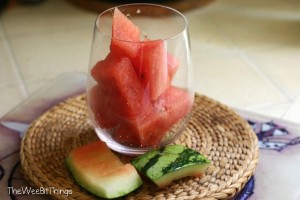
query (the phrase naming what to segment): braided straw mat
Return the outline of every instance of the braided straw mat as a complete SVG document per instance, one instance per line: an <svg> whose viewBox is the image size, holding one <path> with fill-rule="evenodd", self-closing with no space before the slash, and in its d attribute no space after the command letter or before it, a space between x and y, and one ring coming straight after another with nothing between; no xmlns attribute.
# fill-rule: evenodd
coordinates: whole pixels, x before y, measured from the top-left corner
<svg viewBox="0 0 300 200"><path fill-rule="evenodd" d="M245 121L233 111L227 107L205 96L196 95L193 109L191 119L183 134L175 143L179 143L195 149L207 156L212 162L204 175L200 178L187 177L176 181L164 189L160 189L147 180L139 189L124 197L126 199L229 199L239 192L253 174L258 161L258 148L256 136L246 121ZM52 187L62 190L71 189L73 193L68 196L61 194L51 194L54 199L71 199L76 200L99 199L76 184L66 168L64 161L68 154L72 149L98 139L93 129L89 123L86 107L86 99L84 94L67 100L52 108L36 120L32 124L23 138L21 146L21 164L26 179L35 186L47 188ZM123 161L130 158L125 156L119 155Z"/></svg>

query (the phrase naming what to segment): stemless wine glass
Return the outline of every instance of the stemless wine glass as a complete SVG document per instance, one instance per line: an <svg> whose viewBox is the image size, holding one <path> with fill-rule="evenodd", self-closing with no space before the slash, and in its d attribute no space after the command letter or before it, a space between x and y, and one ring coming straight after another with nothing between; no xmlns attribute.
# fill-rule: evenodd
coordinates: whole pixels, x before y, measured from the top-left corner
<svg viewBox="0 0 300 200"><path fill-rule="evenodd" d="M187 19L179 12L171 8L161 5L137 3L124 5L109 9L100 14L96 19L91 51L87 85L87 100L90 119L98 136L112 149L123 154L138 155L155 148L161 147L171 143L182 133L188 122L194 99L194 92L191 87L191 74L192 66L190 60L190 48Z"/></svg>

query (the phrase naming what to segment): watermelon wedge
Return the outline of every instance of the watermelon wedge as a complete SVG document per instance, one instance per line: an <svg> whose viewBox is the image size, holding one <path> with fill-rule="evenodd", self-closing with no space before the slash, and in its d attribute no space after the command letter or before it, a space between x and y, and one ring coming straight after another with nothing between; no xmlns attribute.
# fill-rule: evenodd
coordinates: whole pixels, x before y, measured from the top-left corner
<svg viewBox="0 0 300 200"><path fill-rule="evenodd" d="M139 46L138 43L140 40L140 32L139 28L132 23L117 7L116 9L115 7L113 16L112 33L111 48L111 52L117 56L117 57L126 56L130 58L130 59L134 59L137 55Z"/></svg>
<svg viewBox="0 0 300 200"><path fill-rule="evenodd" d="M168 77L167 53L166 45L163 40L154 40L150 41L147 41L140 44L139 54L135 62L135 68L138 74L144 87L149 90L150 99L153 101L157 99L170 85L170 80Z"/></svg>
<svg viewBox="0 0 300 200"><path fill-rule="evenodd" d="M132 163L136 168L139 172L143 174L153 181L157 186L161 188L165 187L175 180L188 176L196 177L200 177L203 175L210 164L211 161L204 156L198 152L190 148L185 147L181 145L171 145L162 148L150 151L145 154L133 159Z"/></svg>
<svg viewBox="0 0 300 200"><path fill-rule="evenodd" d="M115 198L123 196L131 192L137 188L143 183L135 168L129 163L123 164L120 160L115 154L111 152L107 145L103 142L97 141L76 149L72 150L69 155L66 159L66 163L69 170L77 183L90 192L97 196L105 198Z"/></svg>
<svg viewBox="0 0 300 200"><path fill-rule="evenodd" d="M167 58L168 72L169 80L171 80L171 82L176 73L179 67L180 62L179 61L179 60L175 58L172 54L168 53L167 54Z"/></svg>
<svg viewBox="0 0 300 200"><path fill-rule="evenodd" d="M141 109L144 107L147 101L144 97L144 91L141 83L130 61L127 57L116 57L109 53L105 60L100 61L92 68L91 73L94 78L98 83L99 92L103 100L107 102L107 110L111 110L108 112L119 118L130 118L135 116L139 114Z"/></svg>

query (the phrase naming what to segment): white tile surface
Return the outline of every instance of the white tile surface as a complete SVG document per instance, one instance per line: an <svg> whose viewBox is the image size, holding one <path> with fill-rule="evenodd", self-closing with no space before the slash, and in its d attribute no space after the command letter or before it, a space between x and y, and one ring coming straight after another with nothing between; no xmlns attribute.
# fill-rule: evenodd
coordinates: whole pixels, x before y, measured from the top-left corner
<svg viewBox="0 0 300 200"><path fill-rule="evenodd" d="M63 73L75 71L87 72L88 68L90 49L92 38L92 29L88 30L79 30L60 32L22 37L15 37L11 39L11 43L25 81L34 81L49 80Z"/></svg>
<svg viewBox="0 0 300 200"><path fill-rule="evenodd" d="M195 53L194 57L205 54L216 53L232 50L234 47L230 39L221 32L219 30L214 21L212 20L213 12L206 11L200 10L194 10L186 14L189 24L189 30L191 38L191 44L192 52Z"/></svg>
<svg viewBox="0 0 300 200"><path fill-rule="evenodd" d="M8 85L5 85L5 87L0 87L1 98L0 99L0 117L7 113L9 111L20 103L25 97L23 94L22 89L20 84L12 84Z"/></svg>
<svg viewBox="0 0 300 200"><path fill-rule="evenodd" d="M298 95L298 96L293 103L289 108L283 117L285 120L292 121L296 123L299 123L300 119L300 95Z"/></svg>
<svg viewBox="0 0 300 200"><path fill-rule="evenodd" d="M17 84L18 82L16 74L12 63L9 56L9 51L8 53L6 42L5 43L4 39L0 39L0 87L3 87L8 84Z"/></svg>
<svg viewBox="0 0 300 200"><path fill-rule="evenodd" d="M195 67L195 89L199 92L208 95L234 107L242 107L260 104L269 104L281 102L287 100L284 96L267 82L254 70L247 64L243 58L239 57L239 54L226 54L222 55L201 57L198 61Z"/></svg>
<svg viewBox="0 0 300 200"><path fill-rule="evenodd" d="M284 118L287 112L287 110L289 110L292 104L291 103L287 101L288 102L276 103L278 104L264 105L251 106L244 109L247 110L253 113L257 113L266 116L268 116L272 118L280 119Z"/></svg>
<svg viewBox="0 0 300 200"><path fill-rule="evenodd" d="M290 100L296 99L295 98L300 92L300 49L298 48L285 47L283 48L261 52L252 52L247 54L257 63L257 65L260 67L264 74L270 78L276 87L280 88Z"/></svg>
<svg viewBox="0 0 300 200"><path fill-rule="evenodd" d="M216 24L216 25L223 34L230 38L235 45L239 47L252 50L264 48L278 48L289 45L291 46L295 46L300 44L300 37L299 39L300 27L296 25L298 20L290 20L274 18L265 16L251 15L253 13L247 14L240 12L236 12L229 10L231 11L217 12L214 15L213 20Z"/></svg>

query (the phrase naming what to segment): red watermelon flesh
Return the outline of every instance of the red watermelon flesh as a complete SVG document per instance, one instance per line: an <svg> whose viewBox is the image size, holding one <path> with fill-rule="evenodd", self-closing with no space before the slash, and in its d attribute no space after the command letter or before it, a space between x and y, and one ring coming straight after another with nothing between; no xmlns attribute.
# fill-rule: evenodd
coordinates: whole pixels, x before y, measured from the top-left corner
<svg viewBox="0 0 300 200"><path fill-rule="evenodd" d="M139 54L135 62L134 61L135 68L140 78L144 88L148 89L151 101L156 100L170 85L170 81L168 77L167 54L166 45L163 40L154 40L140 43L140 49Z"/></svg>
<svg viewBox="0 0 300 200"><path fill-rule="evenodd" d="M95 121L103 128L116 128L113 137L119 142L126 145L139 147L158 145L172 125L176 123L186 115L191 110L192 100L187 91L170 85L179 65L179 61L171 54L167 52L166 43L162 40L150 40L140 43L140 31L121 11L116 8L114 12L112 32L113 38L111 41L111 51L104 60L98 62L91 70L91 75L97 83L90 91L90 106L95 112Z"/></svg>
<svg viewBox="0 0 300 200"><path fill-rule="evenodd" d="M160 113L164 113L165 114L161 114L162 118L160 122L160 126L169 128L176 123L181 119L186 116L191 109L192 108L193 98L187 90L183 89L173 86L172 86L165 91L159 98L155 103L154 106L156 110Z"/></svg>
<svg viewBox="0 0 300 200"><path fill-rule="evenodd" d="M139 147L141 147L141 141L137 131L131 125L131 124L124 120L124 121L121 122L117 129L113 132L112 136L115 140L121 144L128 146Z"/></svg>
<svg viewBox="0 0 300 200"><path fill-rule="evenodd" d="M118 119L115 117L110 108L110 100L107 96L106 92L102 89L101 85L97 84L98 85L93 86L88 92L89 105L91 110L93 111L93 114L95 122L102 128L110 129L111 128L115 127L118 123Z"/></svg>
<svg viewBox="0 0 300 200"><path fill-rule="evenodd" d="M168 53L167 54L167 58L168 72L169 78L172 82L172 80L177 71L179 67L179 60L175 58L172 54Z"/></svg>
<svg viewBox="0 0 300 200"><path fill-rule="evenodd" d="M168 52L167 53L167 64L168 74L170 82L171 82L179 67L180 62L179 61L179 60L174 57L175 56ZM142 56L140 55L139 54L137 58L133 60L134 66L136 70L139 75L139 77L144 78L143 75L142 70L140 70L144 67L141 64L141 62ZM152 42L156 40L151 40L146 38L143 42L139 44L140 54L141 52L141 46L143 46L145 42ZM163 56L166 54L164 53L161 55Z"/></svg>
<svg viewBox="0 0 300 200"><path fill-rule="evenodd" d="M98 83L100 92L108 101L107 105L107 109L111 110L110 114L113 114L116 118L120 118L124 119L133 117L139 114L141 109L143 109L143 107L147 107L147 100L145 97L144 91L141 83L129 59L125 57L119 58L109 55L108 55L106 59L97 63L91 71L92 75Z"/></svg>
<svg viewBox="0 0 300 200"><path fill-rule="evenodd" d="M77 158L72 160L75 166L76 164L78 168L91 170L91 172L96 171L97 171L102 174L99 175L104 175L104 173L108 173L124 165L116 155L111 152L111 151L105 143L101 141L97 141L81 147L79 148L73 149L70 154L70 157ZM107 169L105 171L101 170L99 172L99 169L103 169L103 168ZM108 167L106 163L112 164ZM91 165L91 161L94 161L93 165Z"/></svg>
<svg viewBox="0 0 300 200"><path fill-rule="evenodd" d="M128 137L126 141L127 143L131 143L135 146L141 146L143 147L159 145L159 144L165 135L168 130L181 119L187 115L191 108L192 104L192 100L188 92L185 90L172 86L163 93L153 105L152 110L150 113L143 116L130 121L122 121L119 128L114 135L115 138L125 138L129 135L135 137ZM140 143L140 145L136 144Z"/></svg>
<svg viewBox="0 0 300 200"><path fill-rule="evenodd" d="M158 145L164 135L162 134L167 130L162 130L159 126L158 127L160 118L159 115L154 112L151 112L151 114L143 119L136 118L138 119L130 121L124 121L120 125L118 129L114 134L113 137L118 141L124 144L137 147L145 147Z"/></svg>
<svg viewBox="0 0 300 200"><path fill-rule="evenodd" d="M140 32L139 28L135 25L117 8L115 8L114 11L112 27L111 52L115 54L117 57L126 56L130 58L130 59L134 59L137 55L139 46L138 43L140 40Z"/></svg>
<svg viewBox="0 0 300 200"><path fill-rule="evenodd" d="M91 75L95 81L99 82L103 81L106 76L104 70L106 70L105 68L115 65L119 62L120 62L118 58L117 60L111 53L109 53L104 60L101 60L96 63L91 70ZM104 71L102 71L103 69Z"/></svg>
<svg viewBox="0 0 300 200"><path fill-rule="evenodd" d="M158 145L164 137L166 132L174 125L180 120L186 116L191 109L192 105L192 99L187 91L183 89L177 87L171 86L162 94L154 104L154 117L152 126L148 127L148 130L154 130L153 132L147 131L142 133L141 138L150 145Z"/></svg>

